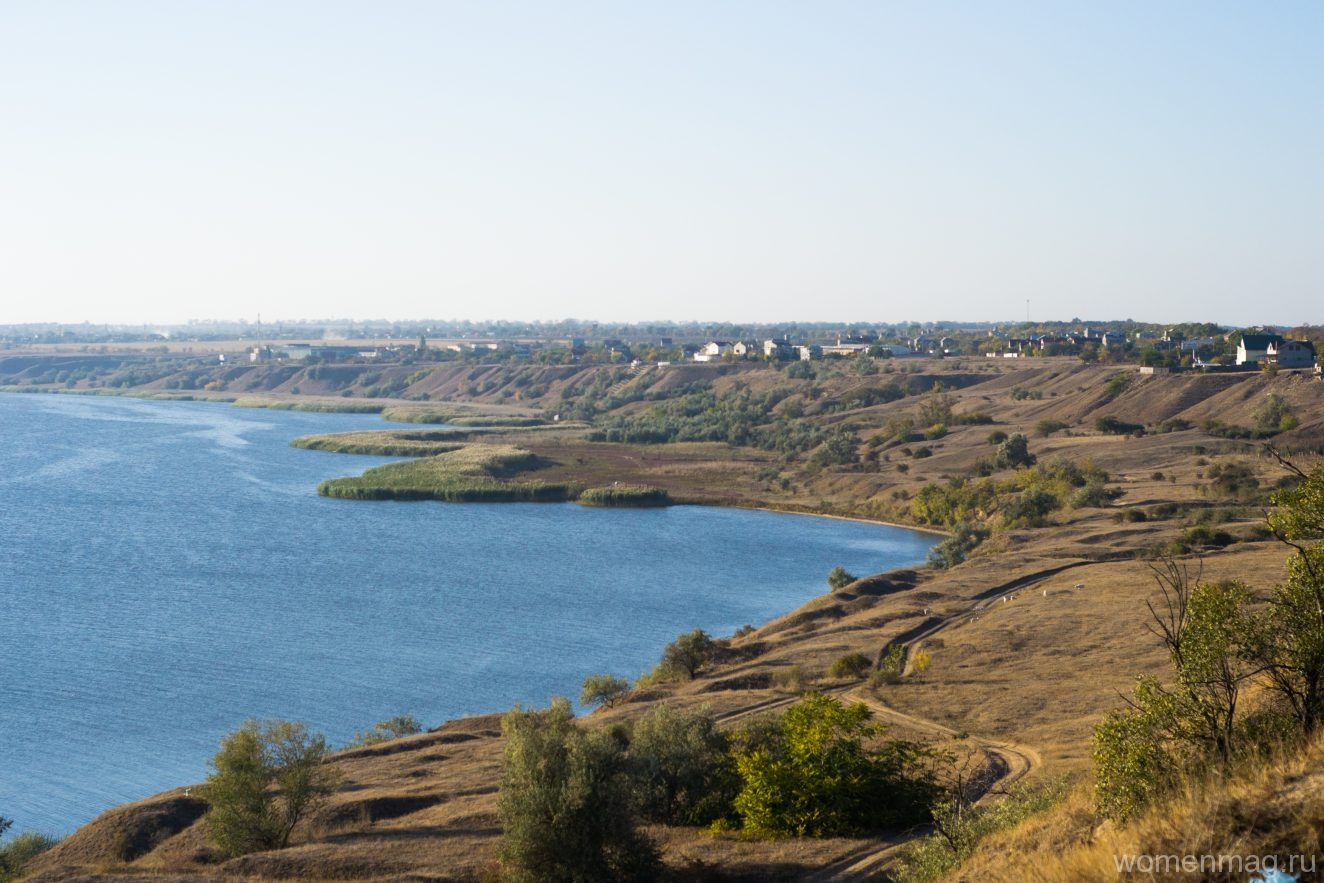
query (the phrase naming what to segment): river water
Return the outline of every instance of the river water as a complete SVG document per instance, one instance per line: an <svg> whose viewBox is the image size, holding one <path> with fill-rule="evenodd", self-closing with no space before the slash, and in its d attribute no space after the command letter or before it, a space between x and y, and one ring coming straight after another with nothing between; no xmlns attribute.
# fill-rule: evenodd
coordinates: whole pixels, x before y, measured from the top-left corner
<svg viewBox="0 0 1324 883"><path fill-rule="evenodd" d="M64 834L111 806L202 779L220 737L249 717L300 719L338 744L378 720L412 711L424 724L577 694L583 676L598 671L633 677L652 666L666 641L696 626L718 635L782 614L825 590L825 574L835 565L867 574L920 561L935 540L926 534L878 525L761 512L697 507L613 511L562 504L383 503L321 499L314 490L324 478L355 474L389 460L293 449L287 441L302 434L389 427L377 416L248 410L220 404L56 395L0 395L0 813L19 829Z"/></svg>

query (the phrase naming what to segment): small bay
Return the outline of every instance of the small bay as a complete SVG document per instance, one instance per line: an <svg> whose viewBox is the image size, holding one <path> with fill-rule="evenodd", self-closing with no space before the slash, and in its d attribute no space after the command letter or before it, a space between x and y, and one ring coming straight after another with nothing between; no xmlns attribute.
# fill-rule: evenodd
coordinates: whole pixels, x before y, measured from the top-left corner
<svg viewBox="0 0 1324 883"><path fill-rule="evenodd" d="M411 711L428 726L459 715L546 703L555 694L575 695L584 674L607 671L632 678L651 666L668 639L697 626L719 635L784 613L825 591L825 575L835 565L866 574L921 561L935 537L874 524L741 510L689 507L614 511L559 504L366 503L317 497L317 482L390 461L290 448L287 442L298 435L390 426L374 415L248 410L221 404L75 396L0 395L0 813L22 829L64 834L111 806L202 779L220 736L249 717L302 719L338 744L380 719Z"/></svg>

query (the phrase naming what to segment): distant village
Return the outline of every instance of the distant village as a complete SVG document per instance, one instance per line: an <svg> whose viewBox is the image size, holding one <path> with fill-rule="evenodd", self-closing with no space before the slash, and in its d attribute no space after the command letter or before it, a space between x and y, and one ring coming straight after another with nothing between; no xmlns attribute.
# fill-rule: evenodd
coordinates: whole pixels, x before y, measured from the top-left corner
<svg viewBox="0 0 1324 883"><path fill-rule="evenodd" d="M887 359L973 357L1009 359L1073 356L1088 362L1137 363L1145 374L1187 370L1217 370L1314 369L1317 351L1313 340L1266 331L1189 336L1179 330L1123 332L1085 328L1078 332L1029 334L1022 337L992 329L979 334L922 334L895 341L867 332L814 341L788 337L680 342L670 336L647 339L610 338L595 340L577 337L539 341L503 340L466 340L386 344L367 348L329 344L298 343L257 345L248 350L248 361L434 360L523 361L563 364L580 362L667 366L683 362L706 364L755 360L778 362L835 359Z"/></svg>
<svg viewBox="0 0 1324 883"><path fill-rule="evenodd" d="M1075 357L1087 363L1132 364L1147 372L1317 369L1317 347L1324 344L1324 326L1226 328L1208 323L1162 326L1132 322L1083 323L1078 321L1031 324L949 323L837 326L828 324L756 325L646 324L602 325L569 321L557 323L357 323L336 326L323 323L194 323L172 327L68 325L0 326L0 351L52 346L89 352L105 352L134 343L139 351L215 353L220 361L336 363L349 362L531 362L541 364L628 364L632 365L719 364L751 360L790 362L847 359L981 358L996 359Z"/></svg>

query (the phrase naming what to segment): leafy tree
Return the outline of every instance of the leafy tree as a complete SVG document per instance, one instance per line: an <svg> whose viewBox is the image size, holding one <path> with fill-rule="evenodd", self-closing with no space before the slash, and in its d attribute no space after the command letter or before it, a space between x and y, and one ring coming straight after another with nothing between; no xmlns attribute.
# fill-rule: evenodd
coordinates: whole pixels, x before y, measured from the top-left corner
<svg viewBox="0 0 1324 883"><path fill-rule="evenodd" d="M845 429L836 429L826 435L821 445L815 452L811 460L811 464L817 466L846 465L854 463L858 458L857 451L859 440L855 433Z"/></svg>
<svg viewBox="0 0 1324 883"><path fill-rule="evenodd" d="M1095 729L1096 803L1105 816L1128 819L1173 780L1175 773L1189 763L1214 757L1226 770L1239 752L1242 726L1238 714L1243 686L1257 672L1247 640L1253 631L1248 611L1249 591L1240 582L1202 583L1192 579L1186 567L1168 559L1154 569L1162 599L1159 605L1150 604L1151 630L1166 647L1175 677L1168 687L1152 676L1139 679L1128 708L1114 712Z"/></svg>
<svg viewBox="0 0 1324 883"><path fill-rule="evenodd" d="M323 736L311 736L304 724L286 721L259 722L250 719L238 730L222 738L221 747L211 762L214 771L207 778L204 795L210 806L207 816L212 838L230 856L287 846L292 832L298 822L328 799L338 785L339 777L327 764L329 750ZM270 789L277 788L279 801Z"/></svg>
<svg viewBox="0 0 1324 883"><path fill-rule="evenodd" d="M995 467L1002 469L1015 468L1033 465L1036 458L1029 451L1027 438L1022 434L1017 433L1009 437L999 445L994 456Z"/></svg>
<svg viewBox="0 0 1324 883"><path fill-rule="evenodd" d="M858 580L858 577L848 572L841 566L837 566L830 571L827 578L827 582L830 588L834 591L839 590Z"/></svg>
<svg viewBox="0 0 1324 883"><path fill-rule="evenodd" d="M607 674L595 674L587 677L583 682L581 690L580 701L581 705L602 705L609 708L614 706L630 689L630 681Z"/></svg>
<svg viewBox="0 0 1324 883"><path fill-rule="evenodd" d="M1279 457L1300 483L1273 495L1276 508L1269 516L1269 525L1277 537L1295 551L1288 562L1288 579L1270 595L1267 612L1256 631L1255 650L1266 669L1269 685L1291 710L1303 734L1313 733L1324 724L1324 543L1318 541L1324 538L1324 467L1316 467L1309 475Z"/></svg>
<svg viewBox="0 0 1324 883"><path fill-rule="evenodd" d="M908 742L889 740L874 748L865 748L865 742L881 735L884 729L872 721L869 709L861 703L848 706L831 697L812 693L784 714L776 728L746 743L735 757L743 785L733 804L749 832L767 836L839 836L877 825L917 822L925 818L933 789L932 780L919 769L920 750Z"/></svg>
<svg viewBox="0 0 1324 883"><path fill-rule="evenodd" d="M937 424L948 424L952 421L953 399L940 381L935 381L930 391L926 393L920 405L919 414L919 421L921 425L930 426Z"/></svg>
<svg viewBox="0 0 1324 883"><path fill-rule="evenodd" d="M603 731L588 732L575 724L569 701L558 697L546 711L524 711L517 706L504 717L502 727L506 742L497 806L504 832L499 850L512 880L587 883L599 881L641 881L655 878L660 865L657 850L650 840L635 829L631 814L631 801L626 757L619 742Z"/></svg>
<svg viewBox="0 0 1324 883"><path fill-rule="evenodd" d="M1276 393L1269 393L1262 405L1256 410L1254 417L1254 428L1262 437L1295 428L1298 423L1289 406L1282 396Z"/></svg>
<svg viewBox="0 0 1324 883"><path fill-rule="evenodd" d="M957 525L953 534L933 547L928 554L928 561L931 566L941 569L949 568L964 562L968 556L989 534L988 530L974 527L964 522Z"/></svg>
<svg viewBox="0 0 1324 883"><path fill-rule="evenodd" d="M635 806L643 818L669 824L696 825L709 823L727 815L740 783L729 750L729 740L706 710L681 711L660 705L634 722L630 732L629 760Z"/></svg>
<svg viewBox="0 0 1324 883"><path fill-rule="evenodd" d="M712 660L715 647L713 639L701 629L697 629L681 635L664 648L662 667L665 672L673 676L682 676L686 679L691 679L706 665Z"/></svg>

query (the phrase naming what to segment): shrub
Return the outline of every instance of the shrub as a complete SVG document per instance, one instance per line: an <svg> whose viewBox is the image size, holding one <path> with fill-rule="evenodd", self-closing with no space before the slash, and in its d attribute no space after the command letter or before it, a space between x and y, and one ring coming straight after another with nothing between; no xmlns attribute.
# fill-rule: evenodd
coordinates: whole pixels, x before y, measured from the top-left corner
<svg viewBox="0 0 1324 883"><path fill-rule="evenodd" d="M302 818L327 800L340 779L327 763L330 752L323 736L311 736L304 724L281 720L262 722L250 719L234 732L222 738L220 749L211 761L213 771L207 778L203 794L210 806L207 816L211 838L229 856L287 846L293 829ZM272 785L279 791L279 803L271 790Z"/></svg>
<svg viewBox="0 0 1324 883"><path fill-rule="evenodd" d="M928 561L930 565L940 569L950 568L964 562L968 556L989 534L988 530L962 523L957 526L953 534L933 547L928 554Z"/></svg>
<svg viewBox="0 0 1324 883"><path fill-rule="evenodd" d="M1260 436L1274 435L1278 432L1295 427L1297 422L1285 400L1278 393L1269 393L1264 402L1254 415L1254 428Z"/></svg>
<svg viewBox="0 0 1324 883"><path fill-rule="evenodd" d="M857 652L853 652L844 655L833 661L828 672L831 677L857 679L862 677L872 668L872 661L864 654Z"/></svg>
<svg viewBox="0 0 1324 883"><path fill-rule="evenodd" d="M938 423L931 426L926 429L923 434L924 438L931 441L940 439L947 435L948 430L946 424Z"/></svg>
<svg viewBox="0 0 1324 883"><path fill-rule="evenodd" d="M990 445L998 445L1006 441L1009 435L1004 431L998 430L993 432L988 436L987 440Z"/></svg>
<svg viewBox="0 0 1324 883"><path fill-rule="evenodd" d="M837 566L828 574L827 583L833 591L839 590L857 581L858 577L848 572L842 566Z"/></svg>
<svg viewBox="0 0 1324 883"><path fill-rule="evenodd" d="M526 712L517 707L507 714L501 724L506 743L497 805L503 831L499 851L512 880L521 881L617 881L653 879L660 863L655 845L634 828L627 759L618 741L607 731L587 731L575 725L568 701L559 697L548 710Z"/></svg>
<svg viewBox="0 0 1324 883"><path fill-rule="evenodd" d="M994 466L1000 469L1015 468L1032 465L1036 458L1029 452L1028 441L1024 435L1016 434L1009 437L999 445L994 458Z"/></svg>
<svg viewBox="0 0 1324 883"><path fill-rule="evenodd" d="M617 485L589 488L582 492L576 500L580 505L610 507L653 507L670 505L671 500L667 491L660 488L643 485L621 485Z"/></svg>
<svg viewBox="0 0 1324 883"><path fill-rule="evenodd" d="M1054 419L1043 419L1036 424L1035 433L1041 437L1048 437L1061 430L1067 428L1068 424Z"/></svg>
<svg viewBox="0 0 1324 883"><path fill-rule="evenodd" d="M348 747L362 747L422 732L422 727L412 713L377 722L370 730L356 732Z"/></svg>
<svg viewBox="0 0 1324 883"><path fill-rule="evenodd" d="M811 685L814 679L808 669L801 665L793 665L787 668L780 669L773 674L771 682L773 688L780 691L797 694L805 692Z"/></svg>
<svg viewBox="0 0 1324 883"><path fill-rule="evenodd" d="M1094 424L1096 431L1104 434L1127 435L1138 433L1143 434L1144 426L1125 422L1114 416L1105 416L1097 419Z"/></svg>
<svg viewBox="0 0 1324 883"><path fill-rule="evenodd" d="M921 751L910 743L893 740L875 742L885 730L873 722L871 712L862 703L848 706L831 697L814 694L792 707L771 731L743 746L736 755L736 766L743 784L733 803L749 833L766 836L837 836L884 824L911 824L923 821L935 786L920 766Z"/></svg>
<svg viewBox="0 0 1324 883"><path fill-rule="evenodd" d="M1046 490L1031 489L1012 497L1003 507L1002 512L1004 523L1010 527L1035 527L1044 525L1047 515L1060 506L1057 498Z"/></svg>
<svg viewBox="0 0 1324 883"><path fill-rule="evenodd" d="M608 674L597 674L588 676L582 683L580 701L581 705L602 705L609 708L613 707L630 689L629 681Z"/></svg>
<svg viewBox="0 0 1324 883"><path fill-rule="evenodd" d="M9 881L21 877L28 863L42 853L57 845L59 839L33 832L25 832L18 835L0 847L0 881ZM6 819L0 818L0 836L2 836L11 823Z"/></svg>
<svg viewBox="0 0 1324 883"><path fill-rule="evenodd" d="M695 711L677 711L666 705L659 705L635 721L629 729L628 758L634 805L641 817L656 822L677 825L704 825L729 815L732 801L739 788L739 781L729 750L729 740L706 709Z"/></svg>
<svg viewBox="0 0 1324 883"><path fill-rule="evenodd" d="M935 833L907 843L901 850L893 875L901 883L924 883L944 878L970 856L981 841L994 833L1014 828L1026 819L1049 810L1066 796L1067 790L1064 782L1054 782L1044 786L1023 783L1016 786L1000 800L994 803L965 808L962 813L950 813L942 820L943 834Z"/></svg>

